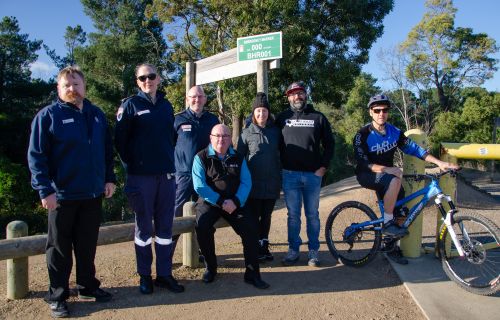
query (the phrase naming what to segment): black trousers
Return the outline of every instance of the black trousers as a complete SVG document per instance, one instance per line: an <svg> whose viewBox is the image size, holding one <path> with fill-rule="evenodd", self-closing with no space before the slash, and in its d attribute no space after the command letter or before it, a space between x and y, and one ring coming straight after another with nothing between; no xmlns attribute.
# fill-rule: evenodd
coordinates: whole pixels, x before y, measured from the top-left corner
<svg viewBox="0 0 500 320"><path fill-rule="evenodd" d="M216 230L214 227L215 222L221 217L225 219L231 226L236 233L240 236L242 240L246 270L245 275L246 278L260 277L258 258L258 234L256 220L247 210L240 208L229 214L223 210L208 203L200 200L196 205L196 230L197 238L201 251L205 258L205 262L207 269L213 272L217 270L217 261L215 251L215 247L214 234Z"/></svg>
<svg viewBox="0 0 500 320"><path fill-rule="evenodd" d="M102 215L102 197L92 199L76 200L59 200L59 207L48 212L48 232L46 248L46 257L50 284L46 301L63 301L69 297L69 279L73 264L72 255L72 249L74 250L76 265L76 281L79 292L83 294L88 294L99 288L100 282L96 279L94 262L100 222Z"/></svg>
<svg viewBox="0 0 500 320"><path fill-rule="evenodd" d="M271 216L277 199L248 199L246 203L246 210L257 218L258 224L258 231L259 239L269 239L269 235L271 224Z"/></svg>

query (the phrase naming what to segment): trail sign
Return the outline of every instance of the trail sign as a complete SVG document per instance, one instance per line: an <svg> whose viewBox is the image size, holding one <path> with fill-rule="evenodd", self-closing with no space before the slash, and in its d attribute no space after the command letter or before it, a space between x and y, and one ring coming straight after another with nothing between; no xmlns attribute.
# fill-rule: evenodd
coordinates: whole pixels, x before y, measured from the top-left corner
<svg viewBox="0 0 500 320"><path fill-rule="evenodd" d="M275 32L266 34L237 38L237 61L260 60L273 60L282 58L282 32Z"/></svg>

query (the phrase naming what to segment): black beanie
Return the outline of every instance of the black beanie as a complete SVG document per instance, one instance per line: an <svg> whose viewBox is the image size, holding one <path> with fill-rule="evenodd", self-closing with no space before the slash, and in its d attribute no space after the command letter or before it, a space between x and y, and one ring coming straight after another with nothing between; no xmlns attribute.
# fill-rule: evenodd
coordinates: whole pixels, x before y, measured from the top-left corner
<svg viewBox="0 0 500 320"><path fill-rule="evenodd" d="M262 107L268 109L269 113L270 111L270 107L266 94L262 92L259 92L257 93L252 106L252 114L256 108Z"/></svg>

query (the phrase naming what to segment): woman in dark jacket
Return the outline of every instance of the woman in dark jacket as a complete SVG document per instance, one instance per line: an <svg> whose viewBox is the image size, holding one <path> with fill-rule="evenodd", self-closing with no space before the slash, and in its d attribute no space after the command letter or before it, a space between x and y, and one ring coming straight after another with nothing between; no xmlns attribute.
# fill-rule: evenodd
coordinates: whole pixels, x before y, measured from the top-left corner
<svg viewBox="0 0 500 320"><path fill-rule="evenodd" d="M281 184L279 146L281 132L270 119L270 107L265 93L258 92L253 103L252 122L248 127L244 129L239 139L237 147L237 151L244 155L247 161L252 178L252 188L246 206L247 210L254 213L258 220L260 241L259 256L259 261L273 260L273 257L269 250L269 242L268 238L271 224L271 215L276 201L279 197Z"/></svg>

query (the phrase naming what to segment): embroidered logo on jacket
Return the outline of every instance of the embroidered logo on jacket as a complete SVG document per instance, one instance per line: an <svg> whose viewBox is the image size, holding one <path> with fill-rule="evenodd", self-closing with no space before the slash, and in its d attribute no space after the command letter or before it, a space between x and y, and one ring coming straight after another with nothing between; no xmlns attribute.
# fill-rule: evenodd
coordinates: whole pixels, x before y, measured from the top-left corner
<svg viewBox="0 0 500 320"><path fill-rule="evenodd" d="M291 127L314 127L314 125L315 121L313 120L295 119L287 119L286 122L286 126Z"/></svg>
<svg viewBox="0 0 500 320"><path fill-rule="evenodd" d="M378 144L371 146L370 150L371 152L375 152L378 154L384 153L389 151L396 147L397 147L397 141L392 142L394 143L389 143L389 141L384 141L380 144Z"/></svg>
<svg viewBox="0 0 500 320"><path fill-rule="evenodd" d="M181 128L183 132L191 131L192 129L192 125L188 124L184 125L181 125Z"/></svg>

